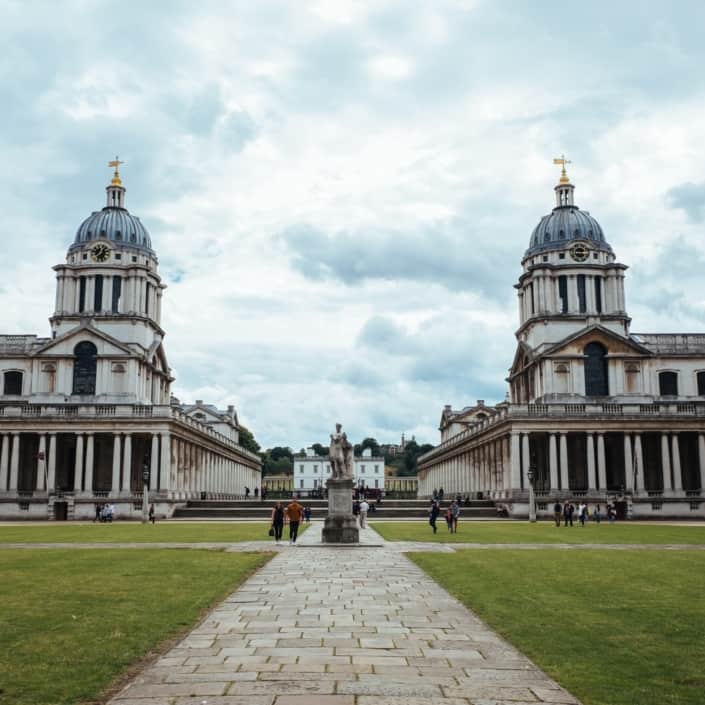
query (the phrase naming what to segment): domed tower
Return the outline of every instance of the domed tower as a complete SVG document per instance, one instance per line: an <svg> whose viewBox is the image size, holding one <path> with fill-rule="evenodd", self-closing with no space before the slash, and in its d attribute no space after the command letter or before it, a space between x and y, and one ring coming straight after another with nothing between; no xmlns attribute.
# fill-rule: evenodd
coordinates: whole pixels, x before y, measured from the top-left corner
<svg viewBox="0 0 705 705"><path fill-rule="evenodd" d="M137 392L137 399L160 403L169 397L169 370L162 344L164 332L161 326L161 303L164 286L158 273L158 261L147 230L138 217L131 214L125 207L125 190L119 172L120 162L117 158L108 165L115 170L111 182L106 188L107 204L100 210L94 212L81 223L68 250L65 264L54 266L57 276L55 311L50 320L53 337L57 339L74 333L81 328L103 335L105 339L119 344L142 362L130 366L129 371L142 378L145 389ZM158 390L153 390L144 380L161 379ZM134 386L128 383L126 390Z"/></svg>
<svg viewBox="0 0 705 705"><path fill-rule="evenodd" d="M520 343L535 351L564 339L590 325L598 324L622 336L627 336L630 320L625 310L624 279L625 265L618 263L599 223L589 212L581 210L574 203L574 187L565 171L568 160L562 157L553 161L562 166L561 177L555 188L556 205L552 212L542 218L532 233L529 245L522 259L523 272L516 287L518 291L520 323L516 335Z"/></svg>

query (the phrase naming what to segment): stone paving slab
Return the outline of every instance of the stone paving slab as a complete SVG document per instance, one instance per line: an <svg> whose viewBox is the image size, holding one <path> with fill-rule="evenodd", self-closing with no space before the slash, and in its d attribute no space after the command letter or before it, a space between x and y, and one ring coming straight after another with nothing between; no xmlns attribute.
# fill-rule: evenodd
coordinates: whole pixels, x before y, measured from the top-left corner
<svg viewBox="0 0 705 705"><path fill-rule="evenodd" d="M439 586L400 552L377 546L383 541L370 529L361 532L367 542L353 548L308 545L288 546L210 613L187 636L113 698L110 705L352 705L515 705L528 704L579 705L577 701ZM314 542L318 533L313 526L303 536Z"/></svg>

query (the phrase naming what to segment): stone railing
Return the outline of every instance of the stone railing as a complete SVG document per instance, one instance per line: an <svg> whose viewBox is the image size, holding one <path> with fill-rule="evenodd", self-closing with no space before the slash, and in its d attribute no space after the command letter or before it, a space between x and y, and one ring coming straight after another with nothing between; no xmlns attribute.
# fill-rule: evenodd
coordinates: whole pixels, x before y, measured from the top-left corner
<svg viewBox="0 0 705 705"><path fill-rule="evenodd" d="M7 417L32 418L61 418L78 420L97 417L120 418L150 418L155 417L170 418L170 406L159 406L132 404L49 404L15 403L0 403L0 415Z"/></svg>
<svg viewBox="0 0 705 705"><path fill-rule="evenodd" d="M460 444L509 419L531 418L553 418L557 419L580 418L587 420L606 416L610 417L651 418L655 416L664 416L668 417L685 416L705 417L705 402L655 402L647 404L641 403L559 403L511 404L503 407L495 414L484 419L455 435L443 441L432 450L418 458L418 463L422 464L450 448Z"/></svg>

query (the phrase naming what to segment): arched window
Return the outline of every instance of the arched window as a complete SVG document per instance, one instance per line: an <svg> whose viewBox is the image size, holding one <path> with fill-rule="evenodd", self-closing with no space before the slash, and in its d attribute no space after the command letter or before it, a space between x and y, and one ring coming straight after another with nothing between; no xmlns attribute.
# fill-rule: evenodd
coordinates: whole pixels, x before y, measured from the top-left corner
<svg viewBox="0 0 705 705"><path fill-rule="evenodd" d="M584 364L585 368L585 384L586 396L606 396L609 394L608 381L608 370L606 357L607 351L605 347L598 342L588 343L584 350L585 360Z"/></svg>
<svg viewBox="0 0 705 705"><path fill-rule="evenodd" d="M77 395L90 395L95 394L96 386L97 352L96 345L88 341L84 341L77 344L74 350L74 356L73 389L72 394Z"/></svg>
<svg viewBox="0 0 705 705"><path fill-rule="evenodd" d="M21 395L22 391L23 373L19 371L6 371L4 375L3 393L6 395Z"/></svg>
<svg viewBox="0 0 705 705"><path fill-rule="evenodd" d="M678 376L677 372L669 371L659 372L659 394L662 396L678 396Z"/></svg>

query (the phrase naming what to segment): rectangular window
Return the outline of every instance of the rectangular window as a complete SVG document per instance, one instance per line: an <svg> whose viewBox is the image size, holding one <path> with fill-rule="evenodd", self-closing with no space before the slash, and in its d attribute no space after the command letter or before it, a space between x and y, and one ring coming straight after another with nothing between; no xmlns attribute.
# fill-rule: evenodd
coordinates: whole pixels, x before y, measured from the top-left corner
<svg viewBox="0 0 705 705"><path fill-rule="evenodd" d="M531 310L531 314L534 316L535 312L534 289L533 284L529 284L528 288L528 292L531 306L530 305Z"/></svg>
<svg viewBox="0 0 705 705"><path fill-rule="evenodd" d="M586 296L586 279L585 275L577 275L577 290L579 309L580 313L585 313L587 311Z"/></svg>
<svg viewBox="0 0 705 705"><path fill-rule="evenodd" d="M315 465L313 467L313 471L316 475L318 472L318 467L319 466Z"/></svg>
<svg viewBox="0 0 705 705"><path fill-rule="evenodd" d="M145 287L145 304L144 308L146 316L147 315L149 315L149 309L150 289L150 285L148 282Z"/></svg>
<svg viewBox="0 0 705 705"><path fill-rule="evenodd" d="M303 473L304 471L304 465L300 465L300 472Z"/></svg>
<svg viewBox="0 0 705 705"><path fill-rule="evenodd" d="M378 488L379 486L379 482L376 478L375 480L375 488Z"/></svg>
<svg viewBox="0 0 705 705"><path fill-rule="evenodd" d="M558 277L558 287L559 291L560 307L561 313L568 313L568 295L567 280L567 276L562 275Z"/></svg>
<svg viewBox="0 0 705 705"><path fill-rule="evenodd" d="M97 312L102 311L103 280L103 275L95 275L94 298L94 303L93 310Z"/></svg>
<svg viewBox="0 0 705 705"><path fill-rule="evenodd" d="M300 481L300 489L303 489L304 487L304 481L302 478Z"/></svg>
<svg viewBox="0 0 705 705"><path fill-rule="evenodd" d="M697 373L697 387L699 396L705 396L705 371L701 371Z"/></svg>
<svg viewBox="0 0 705 705"><path fill-rule="evenodd" d="M599 276L594 278L595 286L595 309L597 313L602 313L602 280Z"/></svg>
<svg viewBox="0 0 705 705"><path fill-rule="evenodd" d="M375 473L379 473L379 466L377 465L374 466L374 471Z"/></svg>
<svg viewBox="0 0 705 705"><path fill-rule="evenodd" d="M119 309L121 294L122 282L122 278L118 276L114 276L112 282L113 280L112 293L112 304L111 309L113 313L118 313Z"/></svg>
<svg viewBox="0 0 705 705"><path fill-rule="evenodd" d="M79 279L79 306L78 308L79 312L83 312L85 309L86 284L86 279L83 275Z"/></svg>

